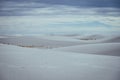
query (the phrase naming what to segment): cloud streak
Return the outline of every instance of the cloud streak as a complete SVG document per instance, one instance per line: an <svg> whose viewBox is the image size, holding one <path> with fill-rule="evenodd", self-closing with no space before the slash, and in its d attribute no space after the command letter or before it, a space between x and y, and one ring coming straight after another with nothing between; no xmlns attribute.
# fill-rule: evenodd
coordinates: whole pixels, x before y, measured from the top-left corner
<svg viewBox="0 0 120 80"><path fill-rule="evenodd" d="M1 4L0 13L0 15L5 16L25 16L38 15L36 16L41 15L66 15L70 14L75 15L103 15L108 16L106 15L115 16L119 16L120 14L120 10L119 8L109 7L103 7L101 8L97 7L83 8L74 6L62 5L54 5L48 4L38 3L32 2L28 3L24 2L25 3L11 2L6 2L3 4Z"/></svg>

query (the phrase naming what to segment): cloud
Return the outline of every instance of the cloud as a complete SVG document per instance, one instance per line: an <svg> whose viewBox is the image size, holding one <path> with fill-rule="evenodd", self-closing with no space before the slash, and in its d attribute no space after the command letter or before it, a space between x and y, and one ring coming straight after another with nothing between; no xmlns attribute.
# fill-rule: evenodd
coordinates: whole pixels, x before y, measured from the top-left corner
<svg viewBox="0 0 120 80"><path fill-rule="evenodd" d="M65 16L53 16L55 17L51 16L21 16L23 17L16 16L4 17L6 16L0 17L0 22L1 20L0 25L1 23L0 29L1 29L0 31L4 31L3 30L7 32L7 31L10 32L18 31L18 33L22 33L29 32L27 33L31 32L36 33L36 32L38 33L42 32L46 33L53 32L70 32L70 31L74 33L75 31L79 32L84 31L89 32L93 31L92 32L98 31L99 32L104 31L102 32L111 31L120 31L119 27L120 27L118 22L120 21L120 20L118 21L119 17L118 19L115 17L109 17L93 16L76 16L69 15ZM112 20L111 22L109 21ZM117 22L118 24L116 24Z"/></svg>
<svg viewBox="0 0 120 80"><path fill-rule="evenodd" d="M120 12L119 8L111 7L81 7L69 5L60 5L54 4L54 5L46 3L42 3L30 2L29 3L25 2L3 2L3 4L0 4L0 6L3 6L0 9L0 33L22 33L31 33L50 32L84 32L82 31L91 32L99 32L104 31L102 32L115 31L120 31L119 27L120 27L119 22L120 24Z"/></svg>
<svg viewBox="0 0 120 80"><path fill-rule="evenodd" d="M120 7L119 3L120 5L120 1L118 0L1 0L1 2L4 2L9 1L22 3L22 2L26 3L24 2L28 3L31 2L42 3L54 5L67 5L71 6L84 7Z"/></svg>
<svg viewBox="0 0 120 80"><path fill-rule="evenodd" d="M1 8L0 9L0 15L5 16L25 16L38 15L36 16L41 15L70 15L68 14L77 15L102 15L109 16L107 15L112 16L120 16L120 10L119 8L109 7L80 7L76 6L64 5L59 5L55 4L53 5L51 4L31 2L3 2L3 4L0 4Z"/></svg>

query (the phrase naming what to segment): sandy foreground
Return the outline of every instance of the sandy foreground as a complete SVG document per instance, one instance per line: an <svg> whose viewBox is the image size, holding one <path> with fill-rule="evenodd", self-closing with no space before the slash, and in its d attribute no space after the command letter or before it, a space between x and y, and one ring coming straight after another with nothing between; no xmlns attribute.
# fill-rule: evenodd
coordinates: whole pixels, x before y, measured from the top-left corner
<svg viewBox="0 0 120 80"><path fill-rule="evenodd" d="M109 37L97 36L93 35L95 36L87 36L83 37L77 36L39 36L33 37L29 36L17 36L7 37L1 36L0 39L0 80L120 80L120 38L119 36Z"/></svg>

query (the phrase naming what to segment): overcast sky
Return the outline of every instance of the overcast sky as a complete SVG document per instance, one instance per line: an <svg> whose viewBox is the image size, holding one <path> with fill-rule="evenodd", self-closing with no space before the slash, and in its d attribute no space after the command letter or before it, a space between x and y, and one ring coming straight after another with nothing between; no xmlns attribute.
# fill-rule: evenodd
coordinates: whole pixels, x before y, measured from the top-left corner
<svg viewBox="0 0 120 80"><path fill-rule="evenodd" d="M119 33L120 31L120 0L0 0L0 34L31 34L50 33L97 33L95 32L102 33Z"/></svg>

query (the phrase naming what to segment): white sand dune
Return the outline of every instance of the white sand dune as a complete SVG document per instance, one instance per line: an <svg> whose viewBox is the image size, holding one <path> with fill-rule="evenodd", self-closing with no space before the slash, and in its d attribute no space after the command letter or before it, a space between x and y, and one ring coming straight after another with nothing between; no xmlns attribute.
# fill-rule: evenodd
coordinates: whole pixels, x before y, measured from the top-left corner
<svg viewBox="0 0 120 80"><path fill-rule="evenodd" d="M119 56L120 56L120 42L119 44L120 40L120 36L103 36L97 35L99 36L95 35L91 35L89 36L81 37L85 39L81 39L80 41L81 43L81 40L85 43L86 43L88 44L80 45L76 45L64 47L59 48L55 49L58 50L70 52L84 53L85 55L85 53L90 54L106 55Z"/></svg>
<svg viewBox="0 0 120 80"><path fill-rule="evenodd" d="M26 36L2 36L0 39L0 43L6 44L17 45L17 46L30 47L45 48L52 48L63 47L72 46L84 44L88 44L101 43L109 43L118 42L120 41L120 37L119 36L115 37L108 37L97 35L92 35L83 37L77 36L78 37L74 36L76 37L57 36L28 36L30 37ZM80 39L77 38L80 37Z"/></svg>
<svg viewBox="0 0 120 80"><path fill-rule="evenodd" d="M11 36L13 37L7 36L9 37L1 37L0 40L0 51L0 80L120 80L120 48L119 37L111 37L91 36L96 39L91 39L91 38L88 40L79 40L72 36L73 37L51 36L53 37L47 36L34 37L20 36ZM46 49L47 48L55 48L53 49ZM17 45L17 46L13 46L13 45ZM19 46L23 46L21 47L17 47ZM39 49L36 48L40 47L39 48ZM46 48L45 49L41 49L44 48ZM30 48L25 48L28 47ZM99 55L94 55L97 54ZM107 56L110 55L112 56Z"/></svg>
<svg viewBox="0 0 120 80"><path fill-rule="evenodd" d="M105 55L111 55L116 56L120 56L120 43L98 43L96 44L92 44L80 45L67 47L55 49L58 50L59 50L71 52L84 53L90 54L88 53L92 54Z"/></svg>
<svg viewBox="0 0 120 80"><path fill-rule="evenodd" d="M86 36L82 35L84 36L78 36L72 37L81 41L83 41L87 43L109 43L120 42L120 36L118 35L84 35Z"/></svg>
<svg viewBox="0 0 120 80"><path fill-rule="evenodd" d="M100 38L100 40L105 38L105 36L101 35L87 35L83 36L75 36L76 39L83 40L99 40Z"/></svg>
<svg viewBox="0 0 120 80"><path fill-rule="evenodd" d="M104 41L105 42L113 43L114 42L120 42L120 36L116 36L114 37Z"/></svg>
<svg viewBox="0 0 120 80"><path fill-rule="evenodd" d="M49 40L62 41L66 41L75 42L79 42L81 41L75 38L66 36L56 35L40 35L42 36L37 36L35 37L40 38Z"/></svg>
<svg viewBox="0 0 120 80"><path fill-rule="evenodd" d="M42 37L43 38L39 37L33 37L21 36L23 37L19 37L5 38L0 38L0 43L7 44L16 45L26 47L30 47L45 48L55 48L60 47L71 46L80 44L84 44L82 43L81 43L77 41L78 42L74 41L69 41L71 40L67 41L68 40L64 41L62 40L64 39L57 41L59 40L56 40L46 39Z"/></svg>
<svg viewBox="0 0 120 80"><path fill-rule="evenodd" d="M26 48L16 46L6 45L1 44L0 47L0 80L120 80L120 57L114 56L95 55L89 54L82 54L72 53L60 51L49 49L48 50L44 49Z"/></svg>

